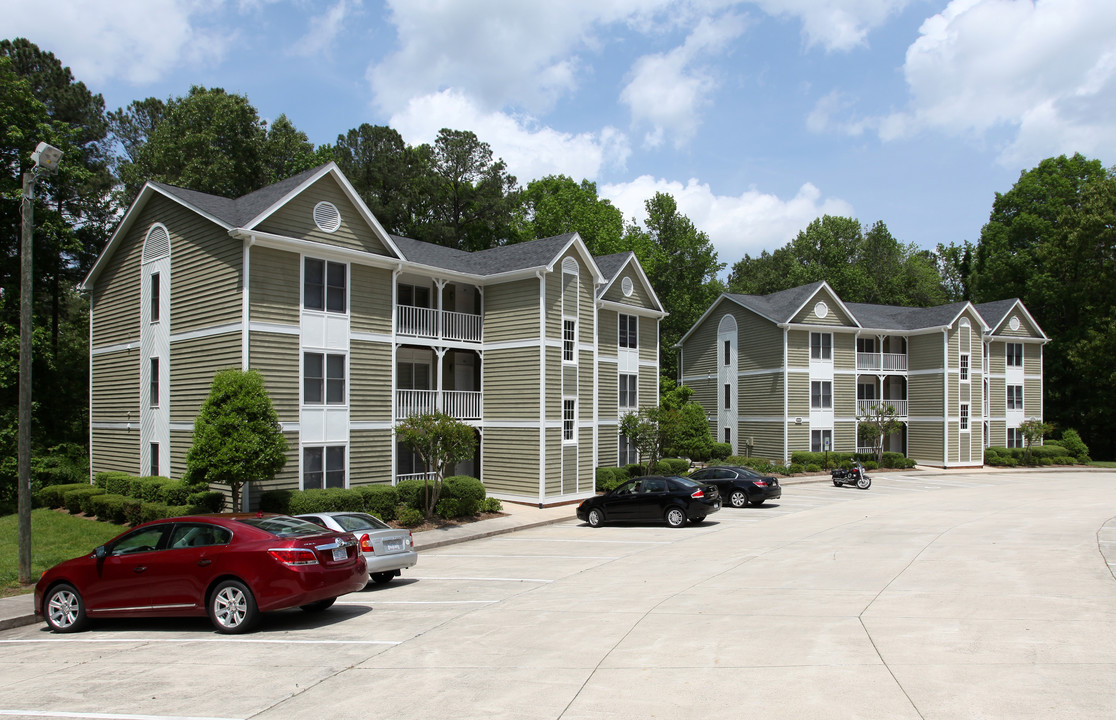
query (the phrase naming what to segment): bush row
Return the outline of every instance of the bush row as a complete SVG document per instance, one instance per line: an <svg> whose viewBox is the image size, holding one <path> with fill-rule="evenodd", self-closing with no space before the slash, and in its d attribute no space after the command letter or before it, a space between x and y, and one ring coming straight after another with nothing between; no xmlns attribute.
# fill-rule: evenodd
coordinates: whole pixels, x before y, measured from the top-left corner
<svg viewBox="0 0 1116 720"><path fill-rule="evenodd" d="M826 452L794 451L792 455L792 463L808 466L816 466L819 470L829 468L846 467L857 461L861 462L866 469L872 470L880 467L892 469L902 469L914 467L915 461L897 452L883 452L882 457L882 463L877 463L875 453L828 452L828 457Z"/></svg>
<svg viewBox="0 0 1116 720"><path fill-rule="evenodd" d="M35 497L36 504L51 508L65 508L73 514L83 513L118 524L136 524L150 520L181 515L219 512L224 508L225 498L223 492L209 491L206 485L193 485L160 477L138 477L116 472L97 473L94 486L87 483L70 483L43 487Z"/></svg>
<svg viewBox="0 0 1116 720"><path fill-rule="evenodd" d="M1004 467L1025 466L1029 464L1037 466L1060 465L1074 465L1081 461L1070 453L1068 449L1058 444L1048 442L1044 445L1031 447L1030 463L1028 463L1025 448L1011 448L992 446L985 449L985 464Z"/></svg>

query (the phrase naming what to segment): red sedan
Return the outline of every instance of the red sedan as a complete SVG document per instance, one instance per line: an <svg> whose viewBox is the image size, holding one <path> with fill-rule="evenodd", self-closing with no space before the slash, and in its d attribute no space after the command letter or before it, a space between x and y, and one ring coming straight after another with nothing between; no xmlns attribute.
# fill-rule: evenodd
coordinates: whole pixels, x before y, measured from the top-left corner
<svg viewBox="0 0 1116 720"><path fill-rule="evenodd" d="M307 521L282 515L227 514L173 518L141 524L97 548L91 554L64 562L44 572L35 589L35 610L55 632L75 632L85 627L90 617L162 617L207 616L220 633L239 633L251 630L261 613L295 607L316 612L330 607L338 596L362 589L368 581L367 564L350 533L332 532Z"/></svg>

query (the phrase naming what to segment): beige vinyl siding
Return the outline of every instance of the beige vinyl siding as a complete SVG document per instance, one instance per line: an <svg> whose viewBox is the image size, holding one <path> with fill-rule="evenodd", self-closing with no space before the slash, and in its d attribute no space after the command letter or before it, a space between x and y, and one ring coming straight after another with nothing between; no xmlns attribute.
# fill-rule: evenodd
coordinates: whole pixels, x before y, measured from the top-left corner
<svg viewBox="0 0 1116 720"><path fill-rule="evenodd" d="M181 479L186 474L186 461L187 455L193 443L193 431L171 430L169 434L170 446L170 478Z"/></svg>
<svg viewBox="0 0 1116 720"><path fill-rule="evenodd" d="M990 343L988 347L989 361L989 373L993 375L1004 375L1006 368L1006 342L999 340L995 340ZM1025 348L1024 362L1026 363L1026 350Z"/></svg>
<svg viewBox="0 0 1116 720"><path fill-rule="evenodd" d="M1034 417L1041 419L1043 415L1042 382L1037 378L1026 378L1024 381L1024 413L1027 418Z"/></svg>
<svg viewBox="0 0 1116 720"><path fill-rule="evenodd" d="M728 301L722 301L712 313L700 324L683 344L682 361L682 377L709 375L716 377L719 357L717 345L718 329L719 324L731 305Z"/></svg>
<svg viewBox="0 0 1116 720"><path fill-rule="evenodd" d="M241 367L241 336L240 332L173 342L170 351L170 421L175 422L192 422L209 393L212 380L218 370Z"/></svg>
<svg viewBox="0 0 1116 720"><path fill-rule="evenodd" d="M135 474L140 472L140 437L138 419L135 430L93 428L91 432L92 443L91 454L91 470L94 475L99 472L110 471L126 472Z"/></svg>
<svg viewBox="0 0 1116 720"><path fill-rule="evenodd" d="M1024 343L1024 373L1027 375L1040 375L1043 371L1042 356L1043 346L1032 343Z"/></svg>
<svg viewBox="0 0 1116 720"><path fill-rule="evenodd" d="M300 364L300 354L299 337L295 335L252 331L250 335L249 367L263 373L265 380L265 385L280 422L299 422Z"/></svg>
<svg viewBox="0 0 1116 720"><path fill-rule="evenodd" d="M618 462L618 455L619 431L617 425L601 425L598 429L598 462L600 467L616 467Z"/></svg>
<svg viewBox="0 0 1116 720"><path fill-rule="evenodd" d="M927 422L913 421L908 424L908 456L916 460L938 465L942 464L943 450L943 424L939 422Z"/></svg>
<svg viewBox="0 0 1116 720"><path fill-rule="evenodd" d="M833 450L840 452L855 452L857 445L857 424L854 422L835 421L833 429Z"/></svg>
<svg viewBox="0 0 1116 720"><path fill-rule="evenodd" d="M659 349L658 345L659 321L653 318L645 317L639 317L638 322L639 357L642 362L659 363ZM676 352L672 348L670 352Z"/></svg>
<svg viewBox="0 0 1116 720"><path fill-rule="evenodd" d="M801 311L793 318L792 322L805 324L855 327L856 325L841 308L838 300L831 294L821 289L808 301L804 305ZM816 314L815 309L819 301L825 303L827 307L826 317L821 318Z"/></svg>
<svg viewBox="0 0 1116 720"><path fill-rule="evenodd" d="M596 400L593 373L593 354L589 352L580 352L580 363L578 367L578 416L581 420L592 421L596 415Z"/></svg>
<svg viewBox="0 0 1116 720"><path fill-rule="evenodd" d="M806 373L787 373L787 415L791 418L798 416L806 418L810 413L810 376Z"/></svg>
<svg viewBox="0 0 1116 720"><path fill-rule="evenodd" d="M490 428L484 429L483 452L481 460L483 481L489 494L537 497L539 489L539 430L526 428Z"/></svg>
<svg viewBox="0 0 1116 720"><path fill-rule="evenodd" d="M392 368L390 344L350 340L348 394L351 421L391 421L391 376Z"/></svg>
<svg viewBox="0 0 1116 720"><path fill-rule="evenodd" d="M546 435L545 489L544 493L547 498L562 494L562 476L563 456L566 449L562 441L562 428L547 428Z"/></svg>
<svg viewBox="0 0 1116 720"><path fill-rule="evenodd" d="M546 350L546 386L545 391L546 417L551 420L562 420L562 401L566 390L563 386L562 376L564 364L561 359L561 348L549 347ZM538 387L537 378L534 382L534 387Z"/></svg>
<svg viewBox="0 0 1116 720"><path fill-rule="evenodd" d="M832 399L833 405L833 412L836 417L855 417L857 408L856 401L857 390L856 385L856 376L849 374L840 374L833 377ZM835 434L833 443L837 443L837 439Z"/></svg>
<svg viewBox="0 0 1116 720"><path fill-rule="evenodd" d="M597 345L599 355L607 357L616 357L618 353L618 313L610 310L601 310L598 314L598 330Z"/></svg>
<svg viewBox="0 0 1116 720"><path fill-rule="evenodd" d="M540 409L539 349L535 348L491 349L484 351L484 403L486 420L538 420Z"/></svg>
<svg viewBox="0 0 1116 720"><path fill-rule="evenodd" d="M738 415L743 416L775 416L782 417L784 410L782 372L773 372L768 374L743 376L737 379L738 399ZM805 395L807 406L809 402L808 375L800 375L806 382Z"/></svg>
<svg viewBox="0 0 1116 720"><path fill-rule="evenodd" d="M789 422L786 426L788 446L788 459L791 454L796 451L811 451L811 437L809 423L798 424L793 422Z"/></svg>
<svg viewBox="0 0 1116 720"><path fill-rule="evenodd" d="M638 402L639 408L652 407L658 405L658 375L649 368L641 368L637 382Z"/></svg>
<svg viewBox="0 0 1116 720"><path fill-rule="evenodd" d="M537 339L539 332L539 281L535 278L502 284L486 286L484 296L484 335L486 343L494 343L528 339ZM533 364L537 365L537 359Z"/></svg>
<svg viewBox="0 0 1116 720"><path fill-rule="evenodd" d="M120 239L120 243L97 279L90 296L91 310L91 341L93 349L138 340L140 332L141 258L143 241L153 222L150 204L131 227L128 233Z"/></svg>
<svg viewBox="0 0 1116 720"><path fill-rule="evenodd" d="M546 316L545 329L546 337L550 339L561 339L562 335L563 310L562 279L564 274L561 269L561 261L555 263L555 271L545 274L545 298Z"/></svg>
<svg viewBox="0 0 1116 720"><path fill-rule="evenodd" d="M735 306L732 311L738 326L738 371L746 371L782 368L784 360L783 343L783 331L769 321L739 306ZM712 336L716 340L716 325Z"/></svg>
<svg viewBox="0 0 1116 720"><path fill-rule="evenodd" d="M646 308L653 307L651 296L638 273L632 266L628 265L612 282L608 290L603 296L604 300ZM623 280L627 276L633 283L633 291L631 297L623 295Z"/></svg>
<svg viewBox="0 0 1116 720"><path fill-rule="evenodd" d="M140 356L138 347L135 349L92 355L91 398L91 422L136 422L138 429L140 406Z"/></svg>
<svg viewBox="0 0 1116 720"><path fill-rule="evenodd" d="M996 331L996 335L1015 338L1036 338L1041 336L1036 327L1027 320L1024 314L1017 309L1008 315L1004 321ZM1012 317L1018 317L1019 321L1019 330L1012 330L1010 326L1010 321Z"/></svg>
<svg viewBox="0 0 1116 720"><path fill-rule="evenodd" d="M810 359L810 331L793 329L787 331L787 355L788 359L787 363L788 367L801 368L809 367Z"/></svg>
<svg viewBox="0 0 1116 720"><path fill-rule="evenodd" d="M250 248L249 268L251 279L249 285L250 320L256 322L295 326L299 325L300 284L300 259L299 254L257 246Z"/></svg>
<svg viewBox="0 0 1116 720"><path fill-rule="evenodd" d="M618 417L619 410L618 375L617 364L610 362L604 362L599 365L598 374L598 384L597 409L599 418L603 420L610 420ZM641 391L637 387L637 392Z"/></svg>
<svg viewBox="0 0 1116 720"><path fill-rule="evenodd" d="M260 231L383 255L390 254L383 243L344 192L334 177L326 175L294 197L257 227ZM338 208L341 220L340 228L331 233L320 230L313 220L313 208L320 201L329 201Z"/></svg>
<svg viewBox="0 0 1116 720"><path fill-rule="evenodd" d="M243 241L231 238L223 228L177 205L176 211L168 214L163 221L171 235L171 253L170 330L173 335L218 326L242 322L242 279Z"/></svg>
<svg viewBox="0 0 1116 720"><path fill-rule="evenodd" d="M993 420L989 421L989 436L990 446L999 447L1006 447L1006 434L1007 426L1005 420L1000 420Z"/></svg>
<svg viewBox="0 0 1116 720"><path fill-rule="evenodd" d="M1006 413L1006 384L1003 376L991 378L989 385L989 416L1003 418ZM1026 404L1026 396L1024 400Z"/></svg>
<svg viewBox="0 0 1116 720"><path fill-rule="evenodd" d="M350 487L376 483L391 484L393 475L391 453L392 431L386 430L351 430L349 438L349 470L348 477Z"/></svg>
<svg viewBox="0 0 1116 720"><path fill-rule="evenodd" d="M353 263L350 267L350 301L351 305L350 320L351 331L378 334L390 334L392 330L391 323L392 274L389 270L360 265Z"/></svg>
<svg viewBox="0 0 1116 720"><path fill-rule="evenodd" d="M909 376L908 382L909 416L913 418L924 417L940 418L945 412L943 397L943 382L941 374L927 374L923 375Z"/></svg>
<svg viewBox="0 0 1116 720"><path fill-rule="evenodd" d="M566 487L566 493L590 493L594 491L595 483L595 474L593 446L593 436L594 432L592 427L586 427L579 430L578 482L576 487Z"/></svg>
<svg viewBox="0 0 1116 720"><path fill-rule="evenodd" d="M943 359L942 333L931 333L913 336L908 339L908 368L910 372L934 369L941 369L943 365Z"/></svg>
<svg viewBox="0 0 1116 720"><path fill-rule="evenodd" d="M687 383L687 386L693 389L694 393L692 397L692 401L697 402L706 409L707 415L711 408L716 408L720 398L720 391L716 378L712 379L706 379L694 380ZM716 414L711 425L711 431L716 434ZM720 441L721 437L716 439Z"/></svg>
<svg viewBox="0 0 1116 720"><path fill-rule="evenodd" d="M740 421L737 427L737 445L734 450L743 454L743 443L751 438L753 445L752 456L764 458L782 464L784 437L783 423L768 421ZM716 440L722 441L723 437Z"/></svg>
<svg viewBox="0 0 1116 720"><path fill-rule="evenodd" d="M266 491L279 489L296 490L300 488L299 434L296 432L283 432L287 445L287 449L285 453L286 463L273 479L253 484L249 495L250 509L258 509L261 495Z"/></svg>
<svg viewBox="0 0 1116 720"><path fill-rule="evenodd" d="M594 294L595 290L592 277L589 271L579 260L579 311L578 333L579 342L590 345L594 343L596 329L594 307L595 309Z"/></svg>
<svg viewBox="0 0 1116 720"><path fill-rule="evenodd" d="M850 333L838 332L833 334L833 356L834 368L837 370L856 370L856 336Z"/></svg>

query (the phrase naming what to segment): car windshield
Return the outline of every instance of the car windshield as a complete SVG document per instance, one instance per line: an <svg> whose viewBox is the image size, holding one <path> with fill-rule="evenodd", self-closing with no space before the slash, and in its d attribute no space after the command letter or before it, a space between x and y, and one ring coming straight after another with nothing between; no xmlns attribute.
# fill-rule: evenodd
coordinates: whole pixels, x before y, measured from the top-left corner
<svg viewBox="0 0 1116 720"><path fill-rule="evenodd" d="M241 518L239 522L255 527L280 537L288 537L319 534L327 531L320 526L303 519L284 516L274 516L270 517L257 517Z"/></svg>
<svg viewBox="0 0 1116 720"><path fill-rule="evenodd" d="M343 530L352 532L373 529L377 530L384 529L390 529L390 526L376 518L366 514L349 514L345 515L334 515L334 519Z"/></svg>

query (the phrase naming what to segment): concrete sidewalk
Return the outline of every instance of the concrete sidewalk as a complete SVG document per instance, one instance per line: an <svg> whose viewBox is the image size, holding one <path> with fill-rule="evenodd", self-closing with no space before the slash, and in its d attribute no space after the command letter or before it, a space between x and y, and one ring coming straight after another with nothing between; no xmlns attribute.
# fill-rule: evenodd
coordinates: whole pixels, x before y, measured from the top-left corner
<svg viewBox="0 0 1116 720"><path fill-rule="evenodd" d="M565 505L543 508L527 505L504 503L502 516L459 525L414 533L415 548L420 551L516 531L523 529L575 519L576 504ZM37 623L34 611L33 592L20 595L0 598L0 630Z"/></svg>

